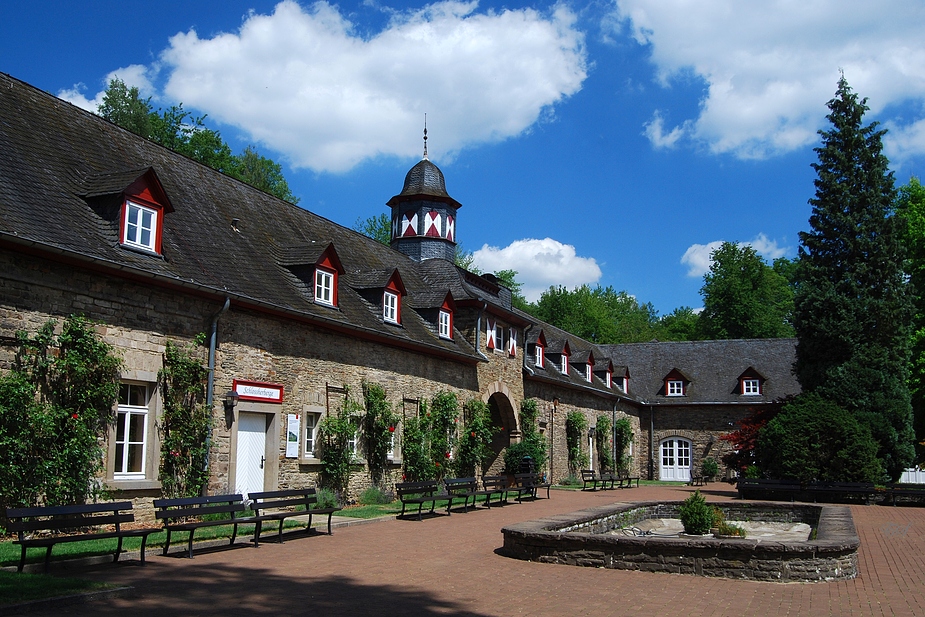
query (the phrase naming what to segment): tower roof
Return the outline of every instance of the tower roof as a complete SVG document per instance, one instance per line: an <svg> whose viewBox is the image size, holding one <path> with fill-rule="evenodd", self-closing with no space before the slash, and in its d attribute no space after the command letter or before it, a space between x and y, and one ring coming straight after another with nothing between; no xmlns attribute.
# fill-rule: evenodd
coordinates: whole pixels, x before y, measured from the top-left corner
<svg viewBox="0 0 925 617"><path fill-rule="evenodd" d="M424 158L411 168L406 175L401 193L395 196L388 202L390 206L400 201L407 201L414 198L423 198L435 201L439 201L450 204L454 207L458 208L462 205L447 194L443 172L433 163L429 159Z"/></svg>

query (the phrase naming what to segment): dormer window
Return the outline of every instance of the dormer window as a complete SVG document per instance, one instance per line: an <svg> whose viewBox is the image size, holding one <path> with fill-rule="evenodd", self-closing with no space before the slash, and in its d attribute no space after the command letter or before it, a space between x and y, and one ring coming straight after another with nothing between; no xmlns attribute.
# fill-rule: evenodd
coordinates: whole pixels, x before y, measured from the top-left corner
<svg viewBox="0 0 925 617"><path fill-rule="evenodd" d="M668 380L666 383L667 396L684 396L684 382L681 380Z"/></svg>
<svg viewBox="0 0 925 617"><path fill-rule="evenodd" d="M399 297L396 293L387 290L383 294L383 317L386 322L396 324L400 324L400 308Z"/></svg>
<svg viewBox="0 0 925 617"><path fill-rule="evenodd" d="M605 374L605 383L607 388L612 388L613 384L612 370L607 370Z"/></svg>
<svg viewBox="0 0 925 617"><path fill-rule="evenodd" d="M623 387L622 385L623 392L628 394L628 382L629 378L628 376L624 376L622 381L623 383Z"/></svg>
<svg viewBox="0 0 925 617"><path fill-rule="evenodd" d="M126 201L124 211L122 243L127 246L157 252L158 225L160 219L158 210L130 201Z"/></svg>
<svg viewBox="0 0 925 617"><path fill-rule="evenodd" d="M587 364L585 368L585 379L589 382L593 381L592 380L592 372L593 368L591 364Z"/></svg>
<svg viewBox="0 0 925 617"><path fill-rule="evenodd" d="M544 368L544 348L538 341L535 347L535 365L540 368Z"/></svg>
<svg viewBox="0 0 925 617"><path fill-rule="evenodd" d="M560 367L561 374L568 375L569 369L569 358L567 354L563 353L561 356Z"/></svg>
<svg viewBox="0 0 925 617"><path fill-rule="evenodd" d="M438 333L441 338L452 339L452 314L449 310L440 309L438 317Z"/></svg>
<svg viewBox="0 0 925 617"><path fill-rule="evenodd" d="M760 381L757 379L743 379L742 384L742 395L760 395Z"/></svg>
<svg viewBox="0 0 925 617"><path fill-rule="evenodd" d="M322 304L330 306L335 306L335 297L334 293L336 272L319 267L317 267L315 273L315 291L314 296L316 302Z"/></svg>

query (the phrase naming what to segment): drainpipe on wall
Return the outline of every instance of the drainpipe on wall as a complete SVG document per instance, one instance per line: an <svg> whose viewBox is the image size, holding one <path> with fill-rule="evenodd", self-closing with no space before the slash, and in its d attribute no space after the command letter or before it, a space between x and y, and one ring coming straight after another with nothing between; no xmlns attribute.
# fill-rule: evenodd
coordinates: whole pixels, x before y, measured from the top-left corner
<svg viewBox="0 0 925 617"><path fill-rule="evenodd" d="M488 305L487 302L483 302L483 306L479 310L477 321L477 329L476 333L475 344L476 352L484 359L489 359L482 352L480 346L480 342L482 326L482 317Z"/></svg>
<svg viewBox="0 0 925 617"><path fill-rule="evenodd" d="M209 410L212 411L214 396L215 355L217 343L217 325L220 318L230 307L230 297L226 297L223 307L213 316L211 323L209 341L208 367L207 386L207 398L206 403ZM210 427L207 433L205 446L207 454L205 465L206 478L209 474L210 458L210 450L212 438L211 422ZM207 493L208 479L206 484L203 488L203 496Z"/></svg>
<svg viewBox="0 0 925 617"><path fill-rule="evenodd" d="M611 439L612 445L612 460L615 472L619 467L619 462L617 458L615 436L616 429L615 428L617 406L614 402L612 410ZM621 453L621 459L622 457L622 451Z"/></svg>
<svg viewBox="0 0 925 617"><path fill-rule="evenodd" d="M655 463L654 458L654 405L649 405L650 411L649 443L649 457L648 466L649 468L648 472L649 480L654 480L654 467Z"/></svg>

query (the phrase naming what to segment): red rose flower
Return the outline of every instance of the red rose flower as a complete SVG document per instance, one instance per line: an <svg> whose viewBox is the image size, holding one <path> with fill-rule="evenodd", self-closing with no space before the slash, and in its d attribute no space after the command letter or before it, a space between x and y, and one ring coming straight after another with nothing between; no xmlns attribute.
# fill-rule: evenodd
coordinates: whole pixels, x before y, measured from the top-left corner
<svg viewBox="0 0 925 617"><path fill-rule="evenodd" d="M71 415L72 419L77 420L79 417L77 413L74 413Z"/></svg>
<svg viewBox="0 0 925 617"><path fill-rule="evenodd" d="M472 432L471 433L471 437L476 437L476 433L474 431Z"/></svg>
<svg viewBox="0 0 925 617"><path fill-rule="evenodd" d="M390 433L394 433L395 429L395 427L393 426L389 426L388 430Z"/></svg>
<svg viewBox="0 0 925 617"><path fill-rule="evenodd" d="M445 455L446 458L450 458L450 454L448 451Z"/></svg>

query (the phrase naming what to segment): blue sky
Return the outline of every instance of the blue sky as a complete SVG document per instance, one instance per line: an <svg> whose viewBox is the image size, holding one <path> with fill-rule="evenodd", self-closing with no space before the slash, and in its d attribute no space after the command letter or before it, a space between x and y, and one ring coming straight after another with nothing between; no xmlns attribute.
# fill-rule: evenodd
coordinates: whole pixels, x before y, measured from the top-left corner
<svg viewBox="0 0 925 617"><path fill-rule="evenodd" d="M108 79L116 74L163 108L178 103L201 115L238 151L250 143L281 163L301 206L344 225L386 211L385 202L401 190L404 174L421 157L423 118L427 113L429 158L443 169L449 193L462 204L457 223L458 238L483 270L517 269L531 300L549 285L599 284L626 291L665 314L680 306L700 307L699 291L711 248L721 241L748 242L768 258L796 255L799 231L807 229L817 140L841 69L856 92L869 99L869 116L890 130L884 143L899 185L925 172L925 5L920 0L871 2L844 0L741 2L730 0L617 0L610 2L348 2L337 4L285 1L107 1L79 3L36 0L6 4L0 12L0 71L93 110Z"/></svg>

